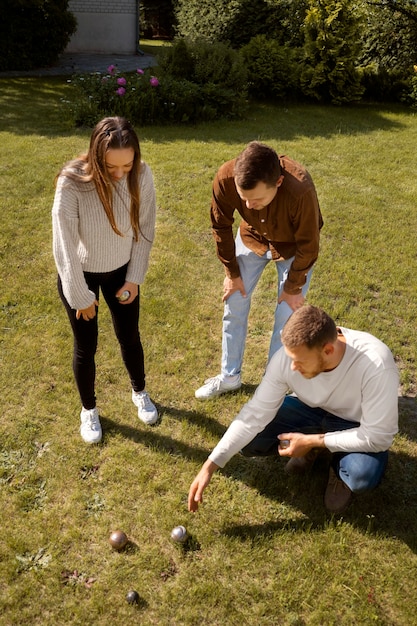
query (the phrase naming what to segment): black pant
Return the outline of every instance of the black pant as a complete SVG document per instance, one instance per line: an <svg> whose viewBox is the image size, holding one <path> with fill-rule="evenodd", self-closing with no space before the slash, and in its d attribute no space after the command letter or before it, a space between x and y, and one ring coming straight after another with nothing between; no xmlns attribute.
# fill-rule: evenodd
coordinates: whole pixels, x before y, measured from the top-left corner
<svg viewBox="0 0 417 626"><path fill-rule="evenodd" d="M114 330L120 345L123 361L129 374L132 387L135 391L142 391L145 387L144 355L138 327L140 302L139 294L131 304L123 305L118 301L115 295L125 282L127 265L107 273L84 273L89 289L94 292L98 302L100 289L111 313ZM58 276L58 291L67 312L71 325L74 337L73 368L75 379L83 407L90 410L96 406L95 385L95 357L98 339L98 310L94 319L87 321L81 318L76 320L76 311L70 307L63 293L61 280Z"/></svg>

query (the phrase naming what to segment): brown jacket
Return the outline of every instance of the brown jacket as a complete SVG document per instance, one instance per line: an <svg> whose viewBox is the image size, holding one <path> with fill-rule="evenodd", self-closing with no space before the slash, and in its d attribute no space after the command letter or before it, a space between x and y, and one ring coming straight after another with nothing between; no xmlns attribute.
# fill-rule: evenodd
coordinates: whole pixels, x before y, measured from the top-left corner
<svg viewBox="0 0 417 626"><path fill-rule="evenodd" d="M288 294L298 294L305 283L306 275L317 259L319 250L319 236L323 221L314 184L307 170L298 163L286 156L279 156L284 179L271 203L261 210L248 209L237 193L233 175L235 160L228 161L221 166L214 179L211 208L211 221L218 257L225 267L226 275L231 278L241 276L235 254L235 245L232 226L236 210L241 216L240 231L243 243L260 257L270 248L273 260L277 261L294 257L284 289Z"/></svg>

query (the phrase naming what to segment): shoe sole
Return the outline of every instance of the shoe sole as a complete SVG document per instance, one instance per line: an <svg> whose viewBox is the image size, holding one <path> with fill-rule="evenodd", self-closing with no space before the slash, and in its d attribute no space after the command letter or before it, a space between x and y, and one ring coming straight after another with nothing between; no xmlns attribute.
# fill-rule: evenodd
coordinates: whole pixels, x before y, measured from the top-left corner
<svg viewBox="0 0 417 626"><path fill-rule="evenodd" d="M200 400L208 400L213 399L222 395L236 391L240 389L242 385L237 386L239 387L234 387L230 389L225 389L217 391L208 396L198 395L197 394L197 390L195 393L195 397Z"/></svg>
<svg viewBox="0 0 417 626"><path fill-rule="evenodd" d="M101 442L102 438L102 437L96 440L86 440L81 434L81 437L86 444L91 445L97 444Z"/></svg>
<svg viewBox="0 0 417 626"><path fill-rule="evenodd" d="M156 419L153 419L149 421L145 420L138 415L138 419L143 423L146 425L153 425L157 423L159 419L159 416L156 417Z"/></svg>

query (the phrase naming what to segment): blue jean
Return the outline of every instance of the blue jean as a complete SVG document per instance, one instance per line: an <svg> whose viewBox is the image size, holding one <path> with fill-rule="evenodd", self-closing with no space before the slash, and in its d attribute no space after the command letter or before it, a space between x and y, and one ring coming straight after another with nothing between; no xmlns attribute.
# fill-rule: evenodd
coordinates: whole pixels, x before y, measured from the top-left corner
<svg viewBox="0 0 417 626"><path fill-rule="evenodd" d="M236 255L241 275L247 296L243 298L239 290L232 294L224 304L221 372L223 376L232 376L240 373L242 365L247 333L248 319L251 303L251 297L265 267L272 259L270 250L260 257L244 245L238 232L236 238ZM293 311L286 302L276 303L274 325L270 345L268 361L272 356L281 346L281 330ZM278 299L281 293L294 257L289 259L275 262L278 282ZM302 289L302 295L306 295L311 280L312 268L306 276L306 282Z"/></svg>
<svg viewBox="0 0 417 626"><path fill-rule="evenodd" d="M273 421L242 450L243 456L263 456L278 455L278 435L282 433L299 432L306 434L312 434L339 431L357 427L359 423L345 420L319 408L312 408L306 405L294 396L287 396ZM331 464L337 476L355 493L362 493L376 487L382 479L388 460L388 450L379 453L341 452L333 453Z"/></svg>

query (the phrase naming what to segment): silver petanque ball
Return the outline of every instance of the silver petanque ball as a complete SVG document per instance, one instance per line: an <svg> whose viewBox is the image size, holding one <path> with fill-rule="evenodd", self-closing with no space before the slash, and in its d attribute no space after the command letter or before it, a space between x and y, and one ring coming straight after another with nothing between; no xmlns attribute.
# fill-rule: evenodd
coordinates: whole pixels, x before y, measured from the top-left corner
<svg viewBox="0 0 417 626"><path fill-rule="evenodd" d="M290 445L290 440L284 439L285 440L280 440L279 447L282 449L288 448Z"/></svg>
<svg viewBox="0 0 417 626"><path fill-rule="evenodd" d="M130 604L138 604L140 599L140 597L136 590L132 590L128 592L126 596L126 601Z"/></svg>
<svg viewBox="0 0 417 626"><path fill-rule="evenodd" d="M130 297L131 294L130 291L126 290L125 291L124 290L120 296L118 296L118 298L119 302L123 302L127 301Z"/></svg>
<svg viewBox="0 0 417 626"><path fill-rule="evenodd" d="M176 542L180 543L184 543L186 541L187 537L187 532L185 527L181 525L176 527L171 531L171 539Z"/></svg>

